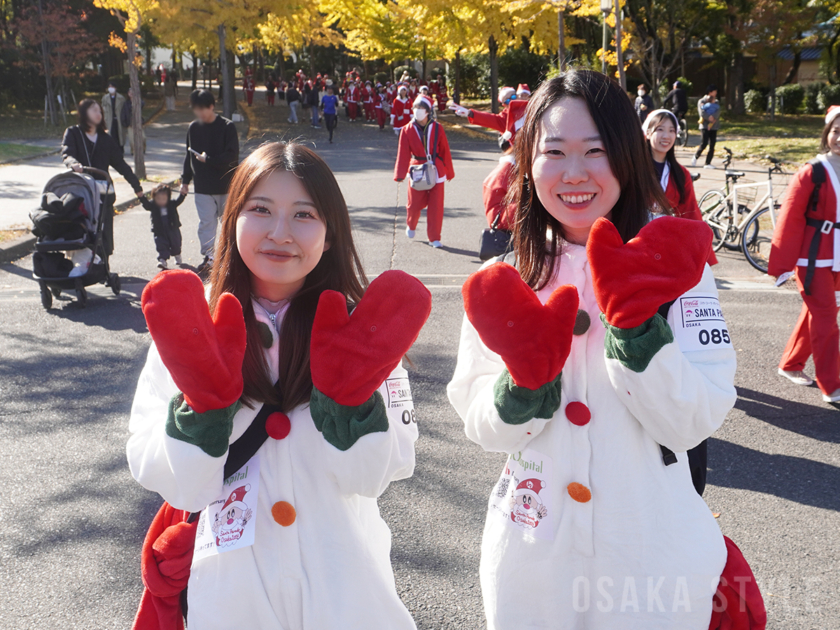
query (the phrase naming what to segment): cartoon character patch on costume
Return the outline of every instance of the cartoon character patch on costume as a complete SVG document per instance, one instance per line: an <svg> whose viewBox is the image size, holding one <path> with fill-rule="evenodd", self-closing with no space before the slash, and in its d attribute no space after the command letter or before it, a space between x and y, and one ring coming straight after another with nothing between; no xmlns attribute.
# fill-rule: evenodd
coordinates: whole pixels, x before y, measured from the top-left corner
<svg viewBox="0 0 840 630"><path fill-rule="evenodd" d="M516 487L510 498L510 506L511 510L510 517L513 522L527 529L534 529L539 525L541 520L547 516L547 509L540 497L539 493L545 486L545 482L539 479L532 478L521 482Z"/></svg>
<svg viewBox="0 0 840 630"><path fill-rule="evenodd" d="M239 541L243 534L247 523L253 516L252 510L243 502L247 493L251 488L249 484L237 488L232 492L220 511L216 515L215 519L211 528L215 536L216 543L218 547L230 546Z"/></svg>

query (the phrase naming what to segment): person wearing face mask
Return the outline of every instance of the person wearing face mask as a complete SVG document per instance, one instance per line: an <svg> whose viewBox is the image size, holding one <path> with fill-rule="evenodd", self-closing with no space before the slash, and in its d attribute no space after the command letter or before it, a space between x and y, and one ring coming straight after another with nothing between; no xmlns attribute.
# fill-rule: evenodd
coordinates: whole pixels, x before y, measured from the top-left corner
<svg viewBox="0 0 840 630"><path fill-rule="evenodd" d="M826 115L818 156L800 169L789 184L773 234L767 274L781 279L794 275L803 300L801 313L784 350L777 373L796 385L812 387L814 380L804 372L805 364L813 354L816 382L825 402L840 403L840 331L837 320L840 297L840 194L840 107L831 105Z"/></svg>
<svg viewBox="0 0 840 630"><path fill-rule="evenodd" d="M487 451L509 455L488 500L479 573L488 629L687 630L764 630L768 617L756 581L739 548L723 535L707 505L693 489L686 452L718 430L738 397L734 385L736 357L719 304L714 278L706 262L713 234L700 222L666 215L651 221L651 209L669 207L656 178L634 108L619 84L591 70L572 70L543 83L530 100L527 115L516 141L516 174L510 185L517 203L513 253L489 262L467 279L462 290L465 312L455 373L448 387L448 398L463 421L467 437Z"/></svg>
<svg viewBox="0 0 840 630"><path fill-rule="evenodd" d="M637 92L637 97L635 101L635 109L640 122L644 123L648 115L654 108L653 100L647 93L646 87L643 85L639 85Z"/></svg>
<svg viewBox="0 0 840 630"><path fill-rule="evenodd" d="M120 114L125 103L125 97L118 92L115 82L111 81L108 85L107 92L101 99L101 106L103 115L103 119L107 133L113 138L122 152L125 141L126 131L120 120Z"/></svg>
<svg viewBox="0 0 840 630"><path fill-rule="evenodd" d="M504 106L502 112L495 114L488 112L466 108L458 104L454 103L449 107L459 116L468 118L470 123L496 130L501 134L499 138L499 145L502 151L506 151L509 146L513 145L515 136L525 119L525 111L527 107L527 98L521 99L517 96L517 92L511 87L505 87L499 89L498 102ZM523 93L531 94L525 85L520 83L520 88L524 88Z"/></svg>
<svg viewBox="0 0 840 630"><path fill-rule="evenodd" d="M444 211L444 190L445 182L454 178L454 171L451 154L443 125L431 119L432 103L427 97L418 96L413 105L413 117L410 123L401 129L393 180L400 182L404 180L411 166L418 165L431 161L435 166L437 178L433 187L427 190L417 190L409 185L408 190L406 235L410 239L415 238L415 230L423 208L427 209L427 234L429 242L434 248L442 248L441 234Z"/></svg>

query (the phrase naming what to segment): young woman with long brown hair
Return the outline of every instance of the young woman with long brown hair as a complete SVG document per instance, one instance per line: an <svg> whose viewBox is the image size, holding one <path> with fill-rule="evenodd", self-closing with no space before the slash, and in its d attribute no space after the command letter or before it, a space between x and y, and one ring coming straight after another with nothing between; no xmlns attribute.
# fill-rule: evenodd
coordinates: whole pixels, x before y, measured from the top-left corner
<svg viewBox="0 0 840 630"><path fill-rule="evenodd" d="M400 363L430 313L430 294L417 279L398 271L385 272L368 286L352 240L348 210L335 178L320 156L299 144L272 143L259 148L239 166L231 184L212 272L208 306L199 277L187 271L162 272L144 290L142 307L154 342L135 394L127 452L132 475L144 486L167 500L151 527L142 556L146 590L135 627L167 615L174 621L185 611L191 630L227 628L415 628L397 593L390 563L390 532L378 512L377 499L391 482L412 475L417 428L406 371ZM186 611L178 604L178 587L186 586Z"/></svg>
<svg viewBox="0 0 840 630"><path fill-rule="evenodd" d="M467 436L486 450L510 454L491 496L483 537L480 576L489 630L523 628L650 630L654 628L701 630L720 627L722 613L743 621L748 606L713 607L715 592L731 604L738 596L720 578L743 577L750 614L763 615L760 595L740 552L723 537L707 506L693 489L686 453L718 428L735 401L735 356L718 304L714 278L705 262L712 235L703 223L667 216L650 221L652 209L669 207L657 182L634 108L620 86L600 73L575 69L542 84L531 99L516 144L516 177L511 186L517 202L514 265L493 260L467 280L463 289L465 312L456 371L448 388L449 399L464 421Z"/></svg>

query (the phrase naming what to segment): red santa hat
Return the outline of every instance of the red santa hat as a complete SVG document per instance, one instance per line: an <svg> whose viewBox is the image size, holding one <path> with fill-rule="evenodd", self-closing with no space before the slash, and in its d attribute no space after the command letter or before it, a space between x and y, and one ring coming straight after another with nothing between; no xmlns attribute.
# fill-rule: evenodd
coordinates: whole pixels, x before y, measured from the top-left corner
<svg viewBox="0 0 840 630"><path fill-rule="evenodd" d="M507 86L500 88L498 96L498 101L503 104L508 99L516 94L516 91L512 87Z"/></svg>
<svg viewBox="0 0 840 630"><path fill-rule="evenodd" d="M525 120L526 109L528 104L528 100L512 100L508 106L507 111L507 115L504 133L501 135L504 139L512 144L516 133L522 126Z"/></svg>
<svg viewBox="0 0 840 630"><path fill-rule="evenodd" d="M250 484L247 485L239 487L232 491L229 497L220 511L226 511L230 505L243 511L247 510L249 508L242 502L246 494L250 489Z"/></svg>
<svg viewBox="0 0 840 630"><path fill-rule="evenodd" d="M427 106L428 111L432 112L433 106L431 100L427 97L423 95L419 95L413 102L413 107L415 108L421 105Z"/></svg>
<svg viewBox="0 0 840 630"><path fill-rule="evenodd" d="M825 118L825 124L828 125L832 123L837 117L840 113L840 106L836 105L833 105L828 108Z"/></svg>
<svg viewBox="0 0 840 630"><path fill-rule="evenodd" d="M543 503L538 493L545 487L545 482L535 478L522 481L515 490L514 496L522 496L528 494L534 495L540 503Z"/></svg>
<svg viewBox="0 0 840 630"><path fill-rule="evenodd" d="M520 83L517 88L516 93L519 96L525 94L529 95L530 97L531 92L527 84L521 83Z"/></svg>

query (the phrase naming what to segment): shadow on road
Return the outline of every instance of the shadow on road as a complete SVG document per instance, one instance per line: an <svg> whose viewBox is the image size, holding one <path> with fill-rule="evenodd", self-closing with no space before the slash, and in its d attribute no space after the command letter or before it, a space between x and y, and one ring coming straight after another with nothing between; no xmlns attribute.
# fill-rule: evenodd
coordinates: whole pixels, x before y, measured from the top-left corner
<svg viewBox="0 0 840 630"><path fill-rule="evenodd" d="M840 443L840 425L836 411L822 406L801 403L762 392L739 387L737 388L738 396L735 407L749 416L773 425L781 429L793 432L817 440L833 443Z"/></svg>
<svg viewBox="0 0 840 630"><path fill-rule="evenodd" d="M708 483L720 487L743 489L773 495L797 503L840 512L840 494L836 491L840 486L840 468L801 457L766 453L711 437L709 441L709 463Z"/></svg>

